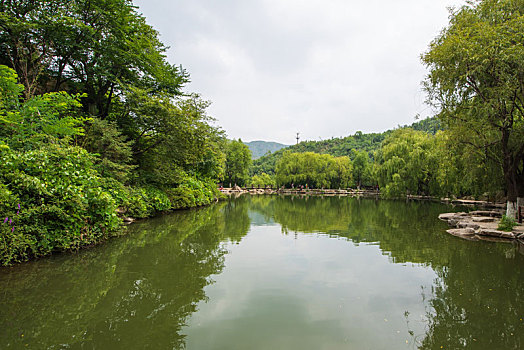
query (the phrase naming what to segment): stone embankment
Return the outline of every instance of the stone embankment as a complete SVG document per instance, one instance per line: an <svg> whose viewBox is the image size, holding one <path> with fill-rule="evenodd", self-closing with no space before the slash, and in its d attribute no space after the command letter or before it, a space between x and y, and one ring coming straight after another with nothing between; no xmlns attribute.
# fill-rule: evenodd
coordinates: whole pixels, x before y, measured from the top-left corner
<svg viewBox="0 0 524 350"><path fill-rule="evenodd" d="M372 190L342 189L275 189L267 188L263 189L257 188L246 188L244 189L238 186L230 188L220 188L220 191L225 194L273 194L296 195L311 195L334 196L376 196L380 194L376 191Z"/></svg>
<svg viewBox="0 0 524 350"><path fill-rule="evenodd" d="M468 213L463 212L453 213L445 213L439 215L439 219L447 222L452 228L446 231L453 235L464 239L476 241L478 240L497 241L509 241L516 240L524 241L524 225L518 225L510 232L503 231L496 229L504 211L498 210L478 211L472 211Z"/></svg>

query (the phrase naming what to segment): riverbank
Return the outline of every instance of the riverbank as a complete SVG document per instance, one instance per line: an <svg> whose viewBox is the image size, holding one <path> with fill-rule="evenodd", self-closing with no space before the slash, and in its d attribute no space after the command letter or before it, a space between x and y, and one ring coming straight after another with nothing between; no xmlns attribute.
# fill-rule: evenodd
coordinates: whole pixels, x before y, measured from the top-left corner
<svg viewBox="0 0 524 350"><path fill-rule="evenodd" d="M289 189L255 188L242 188L238 186L231 188L220 188L221 192L227 195L237 195L244 194L259 195L266 194L273 195L271 194L292 195L305 195L328 196L371 196L375 197L381 194L377 190L354 189Z"/></svg>

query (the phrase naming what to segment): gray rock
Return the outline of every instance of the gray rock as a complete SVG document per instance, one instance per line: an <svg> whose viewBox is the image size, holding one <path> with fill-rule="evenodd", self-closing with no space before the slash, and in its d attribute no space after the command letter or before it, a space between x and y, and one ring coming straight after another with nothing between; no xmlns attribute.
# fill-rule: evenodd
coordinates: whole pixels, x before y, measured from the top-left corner
<svg viewBox="0 0 524 350"><path fill-rule="evenodd" d="M455 217L457 215L454 213L443 213L438 216L438 217L440 220L447 221Z"/></svg>
<svg viewBox="0 0 524 350"><path fill-rule="evenodd" d="M486 236L502 238L509 239L514 239L516 235L511 232L508 232L491 229L490 229L483 228L478 231L478 234L482 236Z"/></svg>
<svg viewBox="0 0 524 350"><path fill-rule="evenodd" d="M479 210L475 211L471 211L469 214L473 216L478 216L497 217L501 217L503 213L501 211L493 210L485 211L487 210Z"/></svg>
<svg viewBox="0 0 524 350"><path fill-rule="evenodd" d="M493 222L495 219L492 217L473 217L472 220L474 222Z"/></svg>
<svg viewBox="0 0 524 350"><path fill-rule="evenodd" d="M469 222L467 222L465 227L468 228L472 228L474 230L478 230L480 227L480 225L475 223Z"/></svg>
<svg viewBox="0 0 524 350"><path fill-rule="evenodd" d="M455 219L452 219L448 220L448 222L449 226L453 227L457 227L459 222L460 221L458 221Z"/></svg>
<svg viewBox="0 0 524 350"><path fill-rule="evenodd" d="M473 233L471 233L467 232L466 229L450 229L446 231L446 232L454 236L469 240L474 241L478 240L478 238L473 231Z"/></svg>

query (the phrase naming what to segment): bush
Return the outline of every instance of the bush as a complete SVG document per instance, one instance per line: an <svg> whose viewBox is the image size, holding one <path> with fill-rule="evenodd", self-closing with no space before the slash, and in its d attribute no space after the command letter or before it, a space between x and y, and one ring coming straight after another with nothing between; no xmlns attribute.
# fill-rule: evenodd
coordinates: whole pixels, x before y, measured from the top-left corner
<svg viewBox="0 0 524 350"><path fill-rule="evenodd" d="M10 219L1 226L2 237L0 243L0 264L7 265L11 263L49 254L54 251L70 250L97 243L117 233L121 222L116 213L116 202L112 195L104 189L102 178L93 168L93 157L82 148L50 144L33 151L19 152L3 149L0 154L0 195L2 212Z"/></svg>
<svg viewBox="0 0 524 350"><path fill-rule="evenodd" d="M505 231L509 232L513 230L513 229L517 224L515 220L511 218L509 218L505 215L503 215L500 221L498 226L498 230Z"/></svg>
<svg viewBox="0 0 524 350"><path fill-rule="evenodd" d="M209 204L217 197L217 191L215 183L211 181L202 181L188 175L178 187L169 191L169 195L173 209L177 209L188 208L196 206L201 206Z"/></svg>
<svg viewBox="0 0 524 350"><path fill-rule="evenodd" d="M167 193L157 188L150 186L142 188L140 187L127 189L129 194L128 199L124 204L127 209L127 215L137 218L144 218L152 215L158 212L165 211L173 208Z"/></svg>

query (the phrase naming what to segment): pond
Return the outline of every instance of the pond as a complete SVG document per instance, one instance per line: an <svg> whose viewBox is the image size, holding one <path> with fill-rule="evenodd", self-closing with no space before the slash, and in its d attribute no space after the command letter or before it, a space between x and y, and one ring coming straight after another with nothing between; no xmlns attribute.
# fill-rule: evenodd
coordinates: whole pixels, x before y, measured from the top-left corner
<svg viewBox="0 0 524 350"><path fill-rule="evenodd" d="M517 349L524 345L524 257L522 247L512 243L470 242L448 235L446 224L436 219L439 213L459 210L439 203L327 197L242 196L204 208L177 212L136 223L128 227L128 234L96 247L73 254L63 254L0 270L0 349L405 349Z"/></svg>

